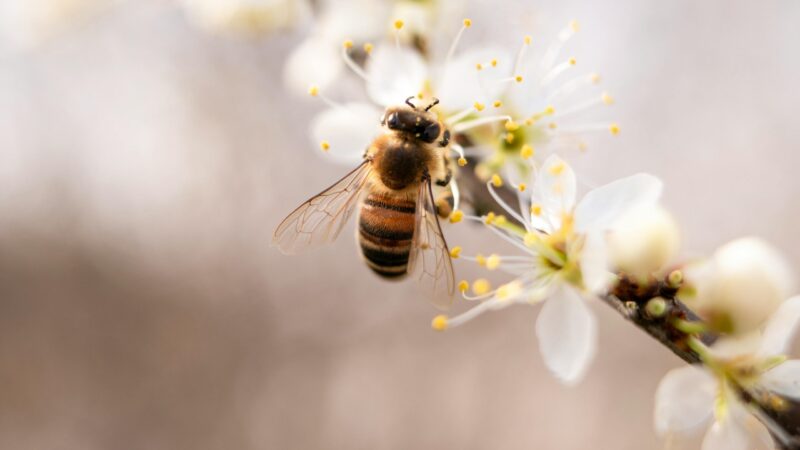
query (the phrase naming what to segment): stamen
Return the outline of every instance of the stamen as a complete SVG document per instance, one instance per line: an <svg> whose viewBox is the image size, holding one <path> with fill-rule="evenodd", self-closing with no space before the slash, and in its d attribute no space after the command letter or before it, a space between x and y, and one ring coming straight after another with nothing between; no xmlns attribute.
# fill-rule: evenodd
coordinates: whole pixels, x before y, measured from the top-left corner
<svg viewBox="0 0 800 450"><path fill-rule="evenodd" d="M403 28L404 24L403 20L394 20L393 26L394 24L394 32L396 48L399 50L400 48L400 36L399 38L400 30Z"/></svg>
<svg viewBox="0 0 800 450"><path fill-rule="evenodd" d="M372 51L374 48L373 44L369 43L365 43L363 47L364 50L367 55L370 55Z"/></svg>
<svg viewBox="0 0 800 450"><path fill-rule="evenodd" d="M457 183L454 177L451 181L449 185L453 199L453 210L459 210L460 202L460 191ZM464 158L459 158L462 159Z"/></svg>
<svg viewBox="0 0 800 450"><path fill-rule="evenodd" d="M498 116L492 116L475 119L460 123L455 125L453 129L455 133L460 133L473 128L481 126L487 124L500 121L506 121L513 120L510 116L506 115L502 115Z"/></svg>
<svg viewBox="0 0 800 450"><path fill-rule="evenodd" d="M490 194L497 203L516 220L523 224L527 224L527 221L523 218L497 194L494 188L495 184L491 181L487 183L487 188Z"/></svg>
<svg viewBox="0 0 800 450"><path fill-rule="evenodd" d="M462 248L459 246L455 246L457 247L452 248L450 252L450 257L453 259L458 259L462 251Z"/></svg>
<svg viewBox="0 0 800 450"><path fill-rule="evenodd" d="M559 33L557 40L551 43L542 59L541 66L544 69L549 69L552 65L566 42L579 30L579 26L578 22L573 20L570 24Z"/></svg>
<svg viewBox="0 0 800 450"><path fill-rule="evenodd" d="M462 166L466 165L466 160L463 147L457 144L453 144L452 143L451 148L452 149L459 154L458 165L464 167ZM462 161L463 159L463 163L462 165Z"/></svg>
<svg viewBox="0 0 800 450"><path fill-rule="evenodd" d="M449 219L450 223L454 224L459 222L463 219L464 215L463 211L460 210L456 208L454 204L454 209L450 215Z"/></svg>
<svg viewBox="0 0 800 450"><path fill-rule="evenodd" d="M463 20L463 24L457 33L447 53L443 67L447 67L453 57L460 40L464 32L468 28L472 26L472 21L467 18Z"/></svg>
<svg viewBox="0 0 800 450"><path fill-rule="evenodd" d="M520 151L520 155L523 159L527 159L531 158L534 154L534 149L531 145L527 144L524 144L521 149Z"/></svg>
<svg viewBox="0 0 800 450"><path fill-rule="evenodd" d="M540 81L540 86L544 87L554 80L556 78L565 71L577 63L576 59L573 57L559 64L554 67L548 72L545 75Z"/></svg>
<svg viewBox="0 0 800 450"><path fill-rule="evenodd" d="M487 258L486 263L486 268L491 271L496 269L500 266L501 260L500 256L496 254L492 254Z"/></svg>
<svg viewBox="0 0 800 450"><path fill-rule="evenodd" d="M522 71L522 62L527 48L531 44L532 40L531 36L526 35L523 40L523 44L520 48L517 55L515 62L513 73L516 74L520 74ZM521 82L521 80L518 81Z"/></svg>
<svg viewBox="0 0 800 450"><path fill-rule="evenodd" d="M552 93L548 96L546 100L548 103L552 103L555 98L562 96L569 95L575 92L579 89L599 82L600 78L598 74L593 73L588 75L583 75L574 78L564 83L560 86L554 89Z"/></svg>
<svg viewBox="0 0 800 450"><path fill-rule="evenodd" d="M329 106L333 108L345 108L344 105L334 101L325 95L321 94L319 87L316 85L311 85L308 90L309 95L313 97L317 97L321 99L325 103Z"/></svg>
<svg viewBox="0 0 800 450"><path fill-rule="evenodd" d="M353 46L353 42L350 40L346 40L343 45L342 52L342 56L346 65L357 75L367 82L369 82L369 78L362 68L355 63L350 56L349 51Z"/></svg>
<svg viewBox="0 0 800 450"><path fill-rule="evenodd" d="M446 119L446 122L449 124L457 123L466 117L473 112L477 110L478 103L470 107L466 108L459 112L454 114Z"/></svg>
<svg viewBox="0 0 800 450"><path fill-rule="evenodd" d="M489 281L485 279L481 278L474 281L472 288L474 294L479 295L484 295L488 293L491 289L491 285Z"/></svg>
<svg viewBox="0 0 800 450"><path fill-rule="evenodd" d="M439 331L445 331L448 326L448 319L446 315L438 315L433 318L431 325L434 330Z"/></svg>
<svg viewBox="0 0 800 450"><path fill-rule="evenodd" d="M330 148L330 144L327 140L323 140L320 144L321 149L325 152L328 152Z"/></svg>
<svg viewBox="0 0 800 450"><path fill-rule="evenodd" d="M502 178L497 174L493 174L491 178L491 182L492 186L497 187L502 187L503 183Z"/></svg>
<svg viewBox="0 0 800 450"><path fill-rule="evenodd" d="M614 104L614 98L609 94L607 92L603 92L601 95L601 99L603 103L607 105L611 105Z"/></svg>

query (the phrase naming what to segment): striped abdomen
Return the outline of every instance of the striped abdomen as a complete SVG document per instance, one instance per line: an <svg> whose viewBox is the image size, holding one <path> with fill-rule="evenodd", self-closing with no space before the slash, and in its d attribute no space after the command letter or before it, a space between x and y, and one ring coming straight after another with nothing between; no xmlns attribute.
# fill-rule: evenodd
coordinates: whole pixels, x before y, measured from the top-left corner
<svg viewBox="0 0 800 450"><path fill-rule="evenodd" d="M406 272L415 223L415 202L401 198L389 197L377 194L369 194L362 202L360 211L358 240L365 260L369 267L378 274L385 277L394 278L404 276Z"/></svg>

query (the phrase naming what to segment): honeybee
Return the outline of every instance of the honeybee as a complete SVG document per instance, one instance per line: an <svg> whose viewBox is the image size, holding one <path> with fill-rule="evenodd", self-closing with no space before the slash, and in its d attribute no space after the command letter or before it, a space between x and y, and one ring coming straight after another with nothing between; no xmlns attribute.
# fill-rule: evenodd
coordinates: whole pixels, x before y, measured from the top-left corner
<svg viewBox="0 0 800 450"><path fill-rule="evenodd" d="M454 275L449 250L442 232L434 199L432 183L443 187L449 185L452 175L449 154L451 132L430 110L440 101L436 99L423 109L418 109L408 97L403 105L387 107L380 121L384 131L367 147L360 165L330 187L303 203L284 219L275 231L272 242L285 254L296 253L335 240L357 205L359 210L356 238L367 266L380 276L391 279L399 279L419 269L419 279L431 282L435 291L446 291L447 295L434 295L434 305L447 308L455 288Z"/></svg>

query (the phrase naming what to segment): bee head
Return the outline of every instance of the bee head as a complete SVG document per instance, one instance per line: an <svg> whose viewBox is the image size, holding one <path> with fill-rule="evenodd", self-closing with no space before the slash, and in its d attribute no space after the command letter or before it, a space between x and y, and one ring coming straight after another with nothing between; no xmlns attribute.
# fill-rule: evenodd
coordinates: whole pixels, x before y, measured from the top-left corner
<svg viewBox="0 0 800 450"><path fill-rule="evenodd" d="M405 105L397 106L392 106L387 108L381 120L381 124L391 130L408 135L427 143L433 143L438 139L442 131L441 125L430 109L438 103L436 99L424 109L418 109L410 101L412 97L406 100Z"/></svg>

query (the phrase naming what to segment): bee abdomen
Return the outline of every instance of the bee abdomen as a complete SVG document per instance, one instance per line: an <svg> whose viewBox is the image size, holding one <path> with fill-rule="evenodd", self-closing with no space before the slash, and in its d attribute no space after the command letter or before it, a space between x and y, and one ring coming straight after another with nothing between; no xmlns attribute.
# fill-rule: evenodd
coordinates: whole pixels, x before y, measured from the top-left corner
<svg viewBox="0 0 800 450"><path fill-rule="evenodd" d="M372 270L383 277L392 278L400 277L406 274L414 227L416 204L412 201L374 194L369 194L362 203L360 212L358 240L366 263Z"/></svg>

